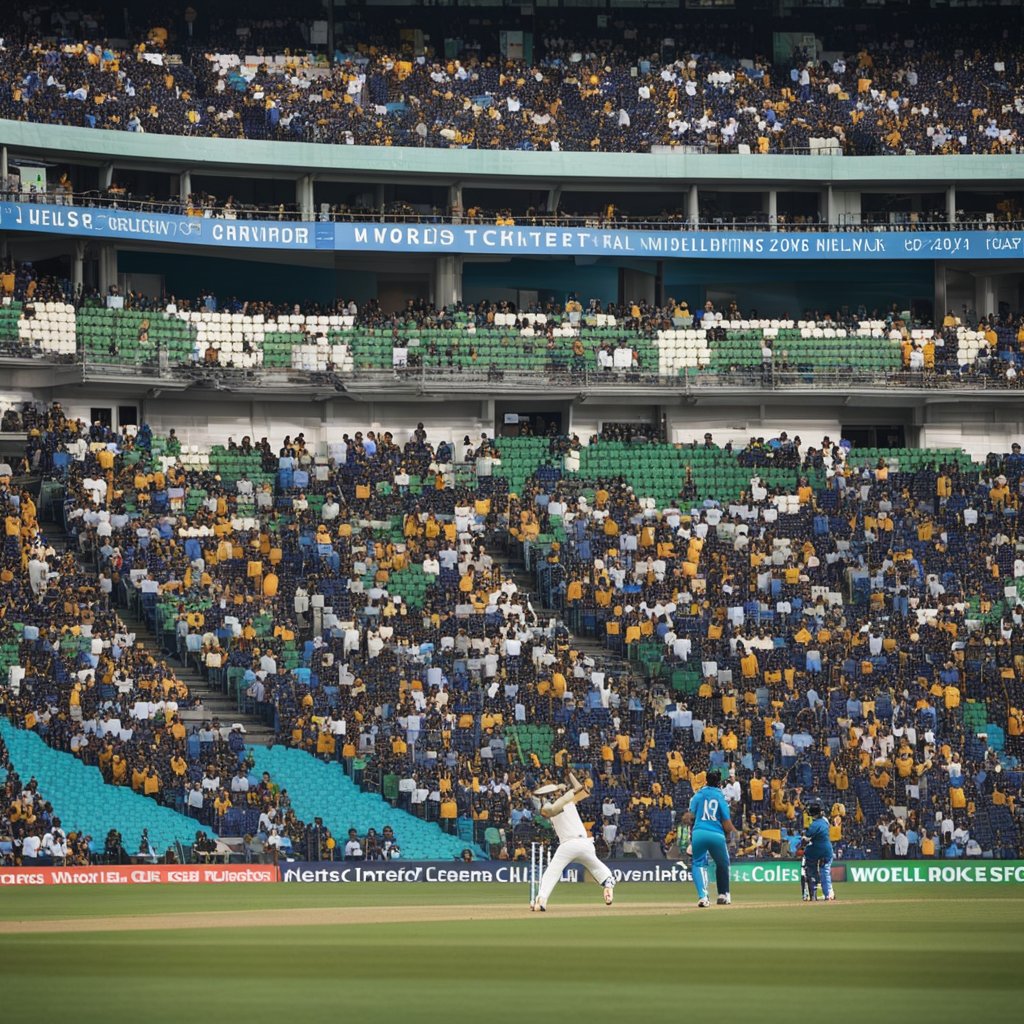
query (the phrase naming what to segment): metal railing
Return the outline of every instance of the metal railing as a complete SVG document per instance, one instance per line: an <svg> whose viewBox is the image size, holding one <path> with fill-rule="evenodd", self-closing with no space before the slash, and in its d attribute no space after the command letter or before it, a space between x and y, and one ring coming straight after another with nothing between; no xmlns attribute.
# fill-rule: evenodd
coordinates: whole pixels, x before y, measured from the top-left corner
<svg viewBox="0 0 1024 1024"><path fill-rule="evenodd" d="M310 391L359 391L373 389L422 393L474 389L508 393L554 389L599 392L659 390L683 394L732 390L778 392L814 389L836 391L893 389L944 392L1016 393L1024 390L1024 374L1012 379L1005 376L1006 365L995 359L992 366L1001 372L944 367L935 370L877 369L850 365L819 368L784 366L745 366L724 370L701 369L684 375L671 375L644 368L606 369L570 360L529 368L504 368L483 364L468 366L427 366L410 364L387 367L357 367L348 372L281 367L235 367L197 362L170 363L163 345L156 343L144 359L129 362L93 359L81 345L73 358L28 350L21 341L0 339L0 356L34 365L80 365L84 380L99 382L111 379L134 378L141 382L162 382L227 391L271 387Z"/></svg>
<svg viewBox="0 0 1024 1024"><path fill-rule="evenodd" d="M1024 389L1024 381L976 373L894 370L872 370L850 367L836 367L818 370L742 368L726 371L703 371L690 376L671 376L644 370L605 370L594 368L553 367L533 370L502 370L484 367L477 369L407 367L391 369L358 369L351 374L335 376L341 386L370 385L389 390L417 387L424 391L465 388L474 385L494 391L546 388L577 389L581 391L619 391L631 389L666 390L684 394L728 390L779 391L817 389L844 391L863 389L957 390L1018 392Z"/></svg>
<svg viewBox="0 0 1024 1024"><path fill-rule="evenodd" d="M90 381L129 377L144 382L162 381L226 392L285 387L308 393L376 390L412 394L473 390L511 393L554 389L582 393L610 393L628 391L659 391L682 395L729 391L772 392L819 390L834 392L899 390L944 392L1013 393L1024 391L1024 376L1010 381L1004 374L992 375L977 371L914 371L903 369L878 370L853 367L811 369L743 367L726 371L701 371L689 376L672 376L645 369L605 370L595 367L554 366L526 369L500 369L492 366L466 367L363 367L344 373L333 371L309 371L293 368L239 368L193 364L171 366L156 359L136 364L92 363L82 359L83 378Z"/></svg>
<svg viewBox="0 0 1024 1024"><path fill-rule="evenodd" d="M728 213L694 220L679 210L656 216L641 216L537 212L513 215L507 224L497 225L503 214L490 211L476 215L451 209L427 212L382 208L300 210L296 204L209 204L200 200L191 203L179 197L162 200L96 191L68 192L57 189L46 191L0 190L0 197L3 201L109 209L127 212L193 216L208 219L341 223L399 223L587 229L592 230L686 231L748 231L897 233L951 231L1024 231L1024 220L1001 218L991 211L959 211L954 221L933 213L922 219L891 220L889 215L865 214L841 217L835 224L810 218L792 220L780 216L773 219L764 214L741 216Z"/></svg>

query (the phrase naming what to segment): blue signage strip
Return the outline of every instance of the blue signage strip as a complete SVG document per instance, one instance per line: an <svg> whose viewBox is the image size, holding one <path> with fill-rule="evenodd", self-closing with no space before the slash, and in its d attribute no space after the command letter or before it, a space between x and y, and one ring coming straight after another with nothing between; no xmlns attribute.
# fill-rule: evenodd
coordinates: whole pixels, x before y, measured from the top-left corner
<svg viewBox="0 0 1024 1024"><path fill-rule="evenodd" d="M806 232L649 230L557 227L383 223L343 223L221 219L60 205L9 202L0 204L0 231L38 232L113 241L160 242L180 245L291 251L316 250L349 252L531 256L615 256L692 259L820 260L1018 259L1024 256L1024 232L1003 231L895 232Z"/></svg>
<svg viewBox="0 0 1024 1024"><path fill-rule="evenodd" d="M112 209L28 203L0 203L0 230L38 232L89 238L94 240L157 242L191 245L294 250L314 249L320 239L315 229L326 225L310 223L213 219ZM332 236L322 248L331 248Z"/></svg>

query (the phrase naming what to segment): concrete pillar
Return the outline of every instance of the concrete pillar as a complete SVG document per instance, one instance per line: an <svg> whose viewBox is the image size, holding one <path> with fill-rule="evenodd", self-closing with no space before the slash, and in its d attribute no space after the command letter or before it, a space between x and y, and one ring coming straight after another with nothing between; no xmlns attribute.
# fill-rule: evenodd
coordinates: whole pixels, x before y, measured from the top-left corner
<svg viewBox="0 0 1024 1024"><path fill-rule="evenodd" d="M831 228L836 225L838 218L836 201L832 186L829 184L824 196L825 209L824 209L826 224Z"/></svg>
<svg viewBox="0 0 1024 1024"><path fill-rule="evenodd" d="M462 187L460 183L454 183L449 186L448 193L448 204L449 210L453 223L462 223L464 212L462 191Z"/></svg>
<svg viewBox="0 0 1024 1024"><path fill-rule="evenodd" d="M312 174L306 174L296 180L296 206L299 212L299 220L313 220L315 211L313 179Z"/></svg>
<svg viewBox="0 0 1024 1024"><path fill-rule="evenodd" d="M186 169L180 172L179 177L179 193L184 203L192 192L191 176L190 170Z"/></svg>
<svg viewBox="0 0 1024 1024"><path fill-rule="evenodd" d="M689 187L687 213L689 222L691 226L695 227L699 226L700 218L699 191L697 185L693 184Z"/></svg>
<svg viewBox="0 0 1024 1024"><path fill-rule="evenodd" d="M495 400L488 399L481 402L479 415L480 425L483 431L489 436L494 436L500 432L501 425L496 422ZM470 436L474 436L471 431Z"/></svg>
<svg viewBox="0 0 1024 1024"><path fill-rule="evenodd" d="M0 146L0 188L6 189L9 175L9 169L8 150L7 146Z"/></svg>
<svg viewBox="0 0 1024 1024"><path fill-rule="evenodd" d="M948 307L946 284L946 263L942 261L935 261L934 266L933 299L934 306L933 311L933 321L936 325L940 325Z"/></svg>
<svg viewBox="0 0 1024 1024"><path fill-rule="evenodd" d="M562 190L560 186L556 186L548 191L546 203L546 212L549 214L557 214Z"/></svg>
<svg viewBox="0 0 1024 1024"><path fill-rule="evenodd" d="M771 230L777 230L778 218L778 191L772 188L768 193L768 204L767 208L768 220Z"/></svg>
<svg viewBox="0 0 1024 1024"><path fill-rule="evenodd" d="M74 240L71 260L72 270L71 278L73 290L76 295L84 285L84 270L85 244L84 240Z"/></svg>
<svg viewBox="0 0 1024 1024"><path fill-rule="evenodd" d="M451 255L435 257L433 284L433 299L435 306L440 307L450 305L461 301L462 291L462 284L461 277L462 267L461 258Z"/></svg>
<svg viewBox="0 0 1024 1024"><path fill-rule="evenodd" d="M100 170L99 182L100 190L104 190L109 189L113 182L113 177L114 167L113 163L104 163Z"/></svg>
<svg viewBox="0 0 1024 1024"><path fill-rule="evenodd" d="M111 243L104 243L100 245L98 265L99 287L101 295L105 297L110 286L118 284L117 263L117 256L115 246Z"/></svg>
<svg viewBox="0 0 1024 1024"><path fill-rule="evenodd" d="M998 312L995 283L994 279L991 275L977 274L975 278L975 310L979 318L986 318Z"/></svg>
<svg viewBox="0 0 1024 1024"><path fill-rule="evenodd" d="M947 186L946 191L946 200L947 220L950 225L955 225L956 221L956 209L957 201L956 186L952 184Z"/></svg>

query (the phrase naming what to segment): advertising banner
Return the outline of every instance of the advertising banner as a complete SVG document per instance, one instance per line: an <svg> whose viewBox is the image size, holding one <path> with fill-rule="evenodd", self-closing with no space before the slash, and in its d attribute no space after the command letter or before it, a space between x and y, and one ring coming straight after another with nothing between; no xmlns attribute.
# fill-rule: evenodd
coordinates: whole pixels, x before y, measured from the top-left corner
<svg viewBox="0 0 1024 1024"><path fill-rule="evenodd" d="M1014 259L1024 256L1024 233L1009 231L850 231L832 232L653 230L627 228L463 225L417 223L299 222L210 218L46 203L0 202L0 231L38 232L111 241L156 242L185 245L287 251L311 250L400 254L484 254L508 256L562 256L703 259L751 259L771 261L825 260Z"/></svg>
<svg viewBox="0 0 1024 1024"><path fill-rule="evenodd" d="M269 883L278 881L279 875L277 865L242 865L205 864L201 865L119 865L56 867L0 867L0 888L21 886L186 883Z"/></svg>
<svg viewBox="0 0 1024 1024"><path fill-rule="evenodd" d="M833 866L840 866L845 876L842 880L854 883L973 883L995 883L1024 884L1024 861L1014 860L976 860L955 862L909 861L892 862L851 861Z"/></svg>
<svg viewBox="0 0 1024 1024"><path fill-rule="evenodd" d="M425 861L351 862L333 863L290 863L281 865L282 882L390 883L429 882L451 883L490 882L526 885L529 880L529 864L524 862L483 861L474 863ZM607 862L617 882L687 883L693 881L689 868L684 862L666 860L662 861L625 860ZM799 883L799 864L795 862L762 863L744 862L731 865L731 878L735 883ZM585 871L572 864L562 875L562 882L586 882Z"/></svg>
<svg viewBox="0 0 1024 1024"><path fill-rule="evenodd" d="M294 862L277 865L108 865L88 867L0 867L0 889L17 886L192 883L384 883L397 884L425 882L446 884L495 883L528 885L530 864L522 862L484 861L469 863L441 861L348 862ZM915 861L892 862L836 861L831 869L834 882L897 884L904 883L944 884L955 883L1024 884L1024 861L988 861L954 863ZM690 868L684 862L627 860L607 862L618 883L692 883ZM734 884L778 884L799 885L799 863L795 861L732 863L731 879ZM562 874L562 882L590 882L581 867L572 865Z"/></svg>

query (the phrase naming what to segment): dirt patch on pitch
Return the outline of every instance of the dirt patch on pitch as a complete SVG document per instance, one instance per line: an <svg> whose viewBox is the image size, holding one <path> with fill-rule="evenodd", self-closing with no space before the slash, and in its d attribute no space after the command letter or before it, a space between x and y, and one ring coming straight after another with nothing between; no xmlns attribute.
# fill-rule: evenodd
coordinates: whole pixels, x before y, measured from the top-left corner
<svg viewBox="0 0 1024 1024"><path fill-rule="evenodd" d="M337 926L427 922L511 920L532 917L543 920L549 919L624 916L665 916L697 912L698 908L688 901L631 903L620 901L610 908L600 905L553 905L546 915L532 915L526 906L499 904L465 905L331 907L246 910L136 916L119 916L0 922L0 934L66 933L108 931L114 932L224 928L268 929L309 925ZM727 912L792 906L792 901L733 905Z"/></svg>

